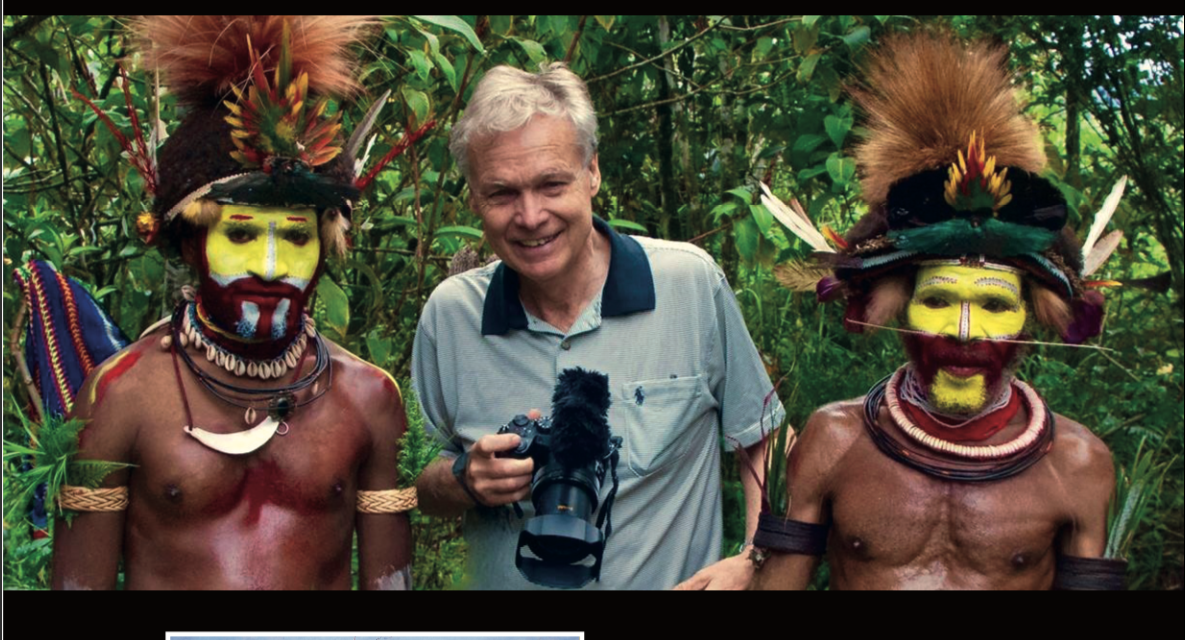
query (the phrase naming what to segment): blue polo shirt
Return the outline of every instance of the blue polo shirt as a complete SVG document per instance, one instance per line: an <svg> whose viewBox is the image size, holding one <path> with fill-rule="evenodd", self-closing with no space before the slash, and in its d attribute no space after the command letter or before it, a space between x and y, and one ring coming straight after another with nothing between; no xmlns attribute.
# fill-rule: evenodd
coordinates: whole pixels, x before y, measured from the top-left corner
<svg viewBox="0 0 1185 640"><path fill-rule="evenodd" d="M498 262L448 278L433 292L420 319L413 349L412 378L427 428L452 457L532 406L550 414L550 400L559 372L577 366L608 374L611 394L610 428L624 439L618 473L621 483L612 514L613 530L606 547L601 580L584 588L669 588L720 558L722 531L720 465L721 435L728 437L726 446L750 446L783 421L784 413L745 326L733 292L711 257L693 245L619 234L597 217L593 227L610 241L611 256L605 287L565 333L528 313L518 298L519 274ZM509 509L468 511L463 524L469 550L466 571L472 588L538 588L521 577L514 565L514 549L523 523ZM534 514L529 501L522 503L527 519Z"/></svg>

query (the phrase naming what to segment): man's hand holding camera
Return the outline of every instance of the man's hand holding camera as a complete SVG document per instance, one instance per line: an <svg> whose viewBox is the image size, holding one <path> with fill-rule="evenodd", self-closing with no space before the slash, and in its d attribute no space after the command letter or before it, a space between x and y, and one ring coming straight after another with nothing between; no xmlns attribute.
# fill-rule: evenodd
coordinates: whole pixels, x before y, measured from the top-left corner
<svg viewBox="0 0 1185 640"><path fill-rule="evenodd" d="M526 499L530 493L530 486L534 469L534 461L529 457L524 459L497 457L498 453L515 450L522 440L516 433L486 435L477 440L470 450L464 474L465 480L473 496L484 506L495 507L509 504Z"/></svg>

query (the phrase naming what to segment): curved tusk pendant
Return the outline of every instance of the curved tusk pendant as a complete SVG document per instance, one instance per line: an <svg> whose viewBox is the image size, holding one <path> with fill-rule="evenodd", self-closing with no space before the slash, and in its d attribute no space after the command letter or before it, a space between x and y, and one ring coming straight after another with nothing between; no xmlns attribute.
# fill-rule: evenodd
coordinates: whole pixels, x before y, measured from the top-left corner
<svg viewBox="0 0 1185 640"><path fill-rule="evenodd" d="M244 431L232 433L214 433L196 427L188 426L183 427L184 431L209 448L226 454L239 455L250 453L262 447L276 434L281 424L268 415L259 425Z"/></svg>

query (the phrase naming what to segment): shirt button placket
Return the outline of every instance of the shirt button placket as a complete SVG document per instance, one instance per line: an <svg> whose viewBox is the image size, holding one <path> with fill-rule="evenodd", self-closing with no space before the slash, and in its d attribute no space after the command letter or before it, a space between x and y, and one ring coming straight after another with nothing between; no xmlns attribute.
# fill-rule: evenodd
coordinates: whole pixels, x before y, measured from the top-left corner
<svg viewBox="0 0 1185 640"><path fill-rule="evenodd" d="M564 337L559 344L559 349L556 353L555 361L556 367L555 372L557 376L565 369L575 366L573 362L575 355L572 350L572 337Z"/></svg>

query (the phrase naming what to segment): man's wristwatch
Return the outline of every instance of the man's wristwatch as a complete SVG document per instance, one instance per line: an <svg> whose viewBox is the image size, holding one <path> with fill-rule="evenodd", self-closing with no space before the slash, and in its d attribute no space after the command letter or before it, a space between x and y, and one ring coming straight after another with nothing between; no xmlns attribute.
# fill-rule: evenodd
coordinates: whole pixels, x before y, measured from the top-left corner
<svg viewBox="0 0 1185 640"><path fill-rule="evenodd" d="M452 468L452 473L461 487L478 508L484 506L468 485L465 478L465 473L469 457L469 452L465 451L455 459Z"/></svg>

